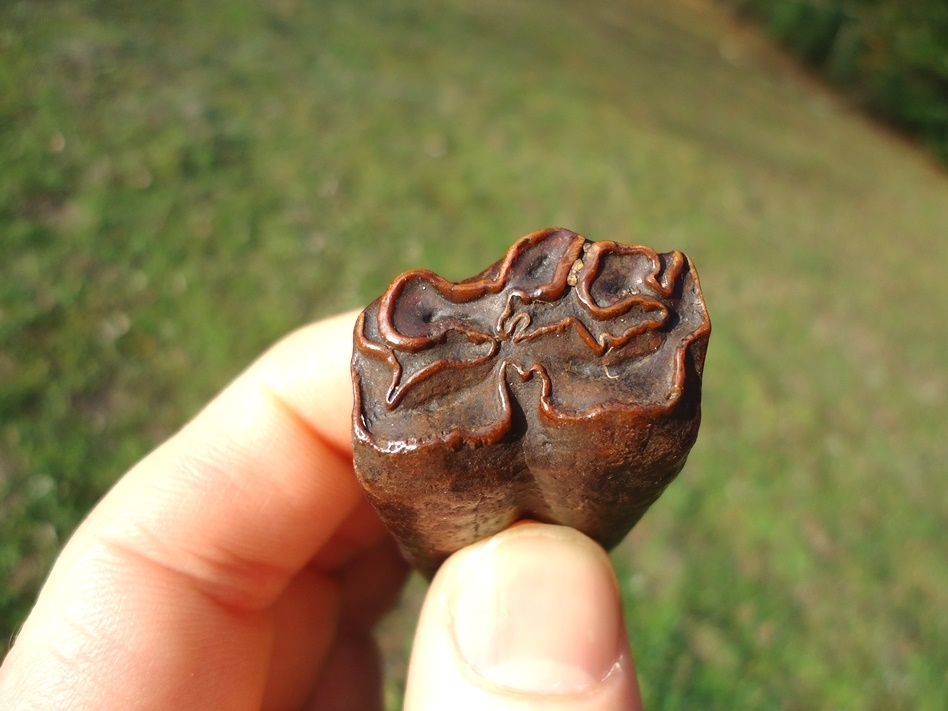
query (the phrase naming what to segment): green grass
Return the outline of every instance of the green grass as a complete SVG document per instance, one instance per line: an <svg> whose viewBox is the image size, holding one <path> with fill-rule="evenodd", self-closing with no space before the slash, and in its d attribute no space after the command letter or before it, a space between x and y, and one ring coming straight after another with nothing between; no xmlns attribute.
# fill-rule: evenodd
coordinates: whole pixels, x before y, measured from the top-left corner
<svg viewBox="0 0 948 711"><path fill-rule="evenodd" d="M269 342L300 323L369 301L399 270L424 265L452 278L466 277L498 258L513 239L545 225L564 225L595 239L616 239L685 250L698 265L715 328L708 357L703 433L683 474L616 553L647 708L942 709L948 699L948 365L948 279L948 178L917 151L849 112L759 39L704 0L459 2L248 1L142 4L79 1L4 4L0 12L0 557L0 640L8 640L26 612L58 548L87 510L124 469L171 432ZM411 606L385 627L389 664L399 668ZM401 680L395 674L387 692L396 706Z"/></svg>

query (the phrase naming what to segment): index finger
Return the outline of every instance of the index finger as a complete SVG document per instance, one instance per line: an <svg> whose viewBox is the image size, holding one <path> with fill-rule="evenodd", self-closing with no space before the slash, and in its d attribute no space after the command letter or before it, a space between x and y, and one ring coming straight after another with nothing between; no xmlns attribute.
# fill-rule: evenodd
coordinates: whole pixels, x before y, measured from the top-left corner
<svg viewBox="0 0 948 711"><path fill-rule="evenodd" d="M205 591L227 603L256 608L268 606L295 572L304 566L362 500L351 466L350 420L352 401L349 365L354 314L347 314L300 329L275 345L171 439L122 478L85 523L76 537L87 533L124 543L208 586Z"/></svg>
<svg viewBox="0 0 948 711"><path fill-rule="evenodd" d="M74 534L54 568L27 623L0 671L0 706L15 708L234 708L260 708L276 632L271 608L294 578L304 580L313 613L304 635L330 635L340 602L340 584L329 575L297 575L346 521L372 521L356 515L366 505L352 471L348 432L351 407L349 364L354 313L300 329L265 354L188 424L121 479ZM342 526L350 551L366 548L386 535L376 519L375 525ZM337 540L332 561L345 562Z"/></svg>

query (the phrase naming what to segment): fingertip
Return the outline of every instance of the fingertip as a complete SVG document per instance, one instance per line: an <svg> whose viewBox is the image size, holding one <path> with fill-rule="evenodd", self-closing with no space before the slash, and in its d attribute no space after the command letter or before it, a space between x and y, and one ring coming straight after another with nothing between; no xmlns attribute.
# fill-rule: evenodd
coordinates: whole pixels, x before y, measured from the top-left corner
<svg viewBox="0 0 948 711"><path fill-rule="evenodd" d="M596 543L572 529L542 524L530 524L516 527L460 552L447 561L433 581L421 615L410 667L405 709L409 711L440 708L520 709L541 707L580 711L598 709L625 711L641 708L616 579L607 555Z"/></svg>
<svg viewBox="0 0 948 711"><path fill-rule="evenodd" d="M350 368L352 349L352 334L358 311L350 311L303 327L291 333L278 342L251 367L251 371L287 408L301 417L306 424L336 450L349 455L351 451L351 428L352 390Z"/></svg>

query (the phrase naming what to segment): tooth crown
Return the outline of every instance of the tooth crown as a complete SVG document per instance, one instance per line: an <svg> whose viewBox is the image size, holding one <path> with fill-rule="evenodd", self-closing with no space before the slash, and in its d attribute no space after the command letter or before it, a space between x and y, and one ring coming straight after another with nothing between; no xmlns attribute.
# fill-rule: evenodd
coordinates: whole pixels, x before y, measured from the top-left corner
<svg viewBox="0 0 948 711"><path fill-rule="evenodd" d="M470 279L454 284L427 270L405 272L361 314L355 328L352 368L354 391L353 433L355 470L367 495L398 540L408 560L429 576L451 552L526 518L573 526L608 547L618 543L680 470L696 438L700 417L700 380L711 326L692 262L680 252L657 253L646 247L591 241L566 229L545 229L515 242L502 260Z"/></svg>

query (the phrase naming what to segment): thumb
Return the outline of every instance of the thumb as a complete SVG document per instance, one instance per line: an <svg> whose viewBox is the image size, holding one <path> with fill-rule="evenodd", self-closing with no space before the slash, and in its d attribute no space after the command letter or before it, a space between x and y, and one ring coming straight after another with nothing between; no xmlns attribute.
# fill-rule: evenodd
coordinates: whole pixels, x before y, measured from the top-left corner
<svg viewBox="0 0 948 711"><path fill-rule="evenodd" d="M559 711L640 711L641 702L625 629L617 582L610 561L601 547L579 532L565 527L531 523L517 526L456 553L441 567L428 592L415 638L406 691L404 711L425 711L438 709L517 711L552 709Z"/></svg>

